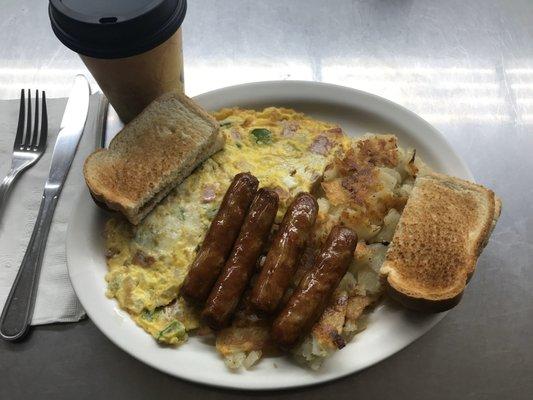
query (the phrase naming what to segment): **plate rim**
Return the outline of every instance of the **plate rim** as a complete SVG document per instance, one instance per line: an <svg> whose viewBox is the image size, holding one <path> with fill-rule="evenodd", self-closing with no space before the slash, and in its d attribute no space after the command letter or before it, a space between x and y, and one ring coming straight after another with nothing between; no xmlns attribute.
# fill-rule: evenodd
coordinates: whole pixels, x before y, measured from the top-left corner
<svg viewBox="0 0 533 400"><path fill-rule="evenodd" d="M412 344L425 334L444 318L447 312L436 314L430 324L415 338L405 345L386 355L381 357L363 367L341 372L332 377L318 378L311 382L278 385L274 387L237 385L232 383L216 382L210 382L206 379L198 378L194 376L185 376L174 373L132 351L117 335L113 335L99 319L98 314L91 306L87 306L79 295L84 290L79 287L83 283L76 279L75 267L76 261L72 251L75 246L73 232L76 226L76 216L79 204L83 204L82 199L87 199L89 194L88 189L84 186L71 213L67 230L66 252L68 273L70 281L79 300L91 320L104 335L119 348L141 362L166 374L197 384L233 390L245 391L254 390L258 391L285 390L313 386L337 380L370 367L388 358ZM473 175L463 159L456 153L444 135L421 117L401 105L379 96L360 90L338 85L321 82L296 80L275 80L239 84L213 90L193 97L195 101L202 103L212 97L231 92L237 92L248 89L256 89L261 87L273 90L281 85L292 86L298 89L311 90L308 88L326 88L342 92L353 99L358 97L362 102L365 98L378 107L386 106L405 116L409 119L417 121L424 129L429 131L443 142L454 157L458 167L462 170L466 178L474 181ZM100 211L100 217L106 215L104 211ZM246 381L246 376L241 375L242 381ZM346 103L345 97L339 101ZM383 117L383 113L375 113ZM93 204L93 211L97 207ZM297 93L294 98L299 98Z"/></svg>

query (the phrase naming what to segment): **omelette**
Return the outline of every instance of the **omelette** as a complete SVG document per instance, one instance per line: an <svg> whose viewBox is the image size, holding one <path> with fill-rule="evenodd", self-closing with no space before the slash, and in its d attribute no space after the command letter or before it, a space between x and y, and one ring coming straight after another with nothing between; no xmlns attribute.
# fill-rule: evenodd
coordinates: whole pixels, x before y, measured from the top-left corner
<svg viewBox="0 0 533 400"><path fill-rule="evenodd" d="M197 313L178 296L178 292L212 219L216 214L223 196L236 173L248 171L257 177L261 186L273 188L278 193L280 200L278 220L284 215L287 206L294 195L302 191L310 191L319 181L325 168L337 153L345 151L350 144L350 140L337 125L315 120L289 109L277 108L267 108L261 111L245 110L236 108L219 110L214 115L219 122L226 141L224 148L205 162L168 196L136 228L120 217L111 218L106 225L106 253L109 270L106 276L108 297L116 299L122 309L126 310L137 323L161 343L174 344L183 342L187 337L187 332L199 327Z"/></svg>
<svg viewBox="0 0 533 400"><path fill-rule="evenodd" d="M236 173L249 172L258 178L260 187L273 188L281 199L276 221L280 222L289 204L296 194L303 191L311 192L317 197L319 212L311 239L295 275L292 286L296 287L300 279L312 265L312 260L332 226L341 223L358 233L359 240L354 261L333 296L325 312L309 334L292 353L296 359L313 368L318 368L325 357L344 346L355 334L365 328L365 315L380 298L382 288L378 278L378 271L417 173L425 167L413 150L401 150L394 135L368 135L354 139L346 135L339 126L314 119L289 109L271 107L259 111L236 108L224 109L214 113L225 139L225 147L205 162L177 187L136 227L117 215L106 223L107 296L116 300L138 325L162 344L171 345L183 343L191 332L206 333L199 319L199 311L185 302L179 295L179 290L228 187ZM216 348L230 368L249 367L273 349L269 336L270 321L256 314L249 306L246 293L231 325L216 334Z"/></svg>

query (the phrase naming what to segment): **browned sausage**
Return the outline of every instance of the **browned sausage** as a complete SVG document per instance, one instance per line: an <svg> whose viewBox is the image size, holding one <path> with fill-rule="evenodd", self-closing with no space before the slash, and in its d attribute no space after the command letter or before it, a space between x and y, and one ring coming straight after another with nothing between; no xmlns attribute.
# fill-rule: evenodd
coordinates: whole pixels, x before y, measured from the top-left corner
<svg viewBox="0 0 533 400"><path fill-rule="evenodd" d="M320 253L315 260L314 267L305 275L285 306L275 319L272 328L272 338L281 348L289 348L294 346L302 336L308 332L323 312L332 294L349 267L357 242L357 235L349 229L341 226L335 226L331 231Z"/></svg>
<svg viewBox="0 0 533 400"><path fill-rule="evenodd" d="M213 329L220 329L228 323L235 310L242 295L251 277L260 254L269 234L277 212L279 200L278 195L271 189L259 189L253 201L232 251L209 296L202 314L204 321Z"/></svg>
<svg viewBox="0 0 533 400"><path fill-rule="evenodd" d="M224 264L240 231L244 219L258 187L258 179L249 173L240 173L235 176L224 197L217 213L212 222L199 251L182 286L180 293L186 298L194 302L202 302L206 299Z"/></svg>
<svg viewBox="0 0 533 400"><path fill-rule="evenodd" d="M252 292L251 302L258 310L268 313L274 313L285 293L295 272L298 259L305 247L308 237L317 217L318 205L314 197L308 193L299 193L290 205L277 232Z"/></svg>

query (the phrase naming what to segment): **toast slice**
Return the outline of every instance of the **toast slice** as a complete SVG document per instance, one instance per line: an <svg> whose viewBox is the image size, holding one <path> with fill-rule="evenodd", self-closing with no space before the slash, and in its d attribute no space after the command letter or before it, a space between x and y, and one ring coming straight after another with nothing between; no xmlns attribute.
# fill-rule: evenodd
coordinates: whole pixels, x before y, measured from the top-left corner
<svg viewBox="0 0 533 400"><path fill-rule="evenodd" d="M110 209L119 211L133 224L138 224L174 187L180 183L200 164L223 146L223 137L218 133L219 125L217 121L185 95L177 92L172 92L164 95L154 101L140 114L123 128L114 138L107 149L101 149L94 152L86 159L84 166L84 176L92 196Z"/></svg>
<svg viewBox="0 0 533 400"><path fill-rule="evenodd" d="M438 312L452 308L459 302L466 285L474 271L478 257L486 244L500 214L501 202L492 191L480 185L442 174L432 173L417 177L410 196L402 214L380 273L389 296L396 300L406 307L417 311Z"/></svg>

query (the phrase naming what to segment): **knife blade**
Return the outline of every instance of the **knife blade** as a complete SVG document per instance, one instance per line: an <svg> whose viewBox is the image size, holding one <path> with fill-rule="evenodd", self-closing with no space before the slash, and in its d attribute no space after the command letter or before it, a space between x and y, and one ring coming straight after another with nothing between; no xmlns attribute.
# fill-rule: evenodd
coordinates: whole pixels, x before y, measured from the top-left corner
<svg viewBox="0 0 533 400"><path fill-rule="evenodd" d="M88 113L90 89L87 79L81 75L77 75L68 100L54 148L49 175L46 182L38 214L30 240L20 267L0 317L0 336L6 340L13 341L21 339L27 332L32 319L40 271L49 231L58 199L74 157L83 132Z"/></svg>
<svg viewBox="0 0 533 400"><path fill-rule="evenodd" d="M102 92L99 98L99 102L98 109L95 120L96 138L96 147L97 149L106 147L106 137L107 123L109 103L106 96Z"/></svg>
<svg viewBox="0 0 533 400"><path fill-rule="evenodd" d="M57 189L60 191L65 181L82 135L88 113L90 89L87 79L82 75L77 75L70 93L60 126L60 130L54 147L49 175L45 185L45 189Z"/></svg>

